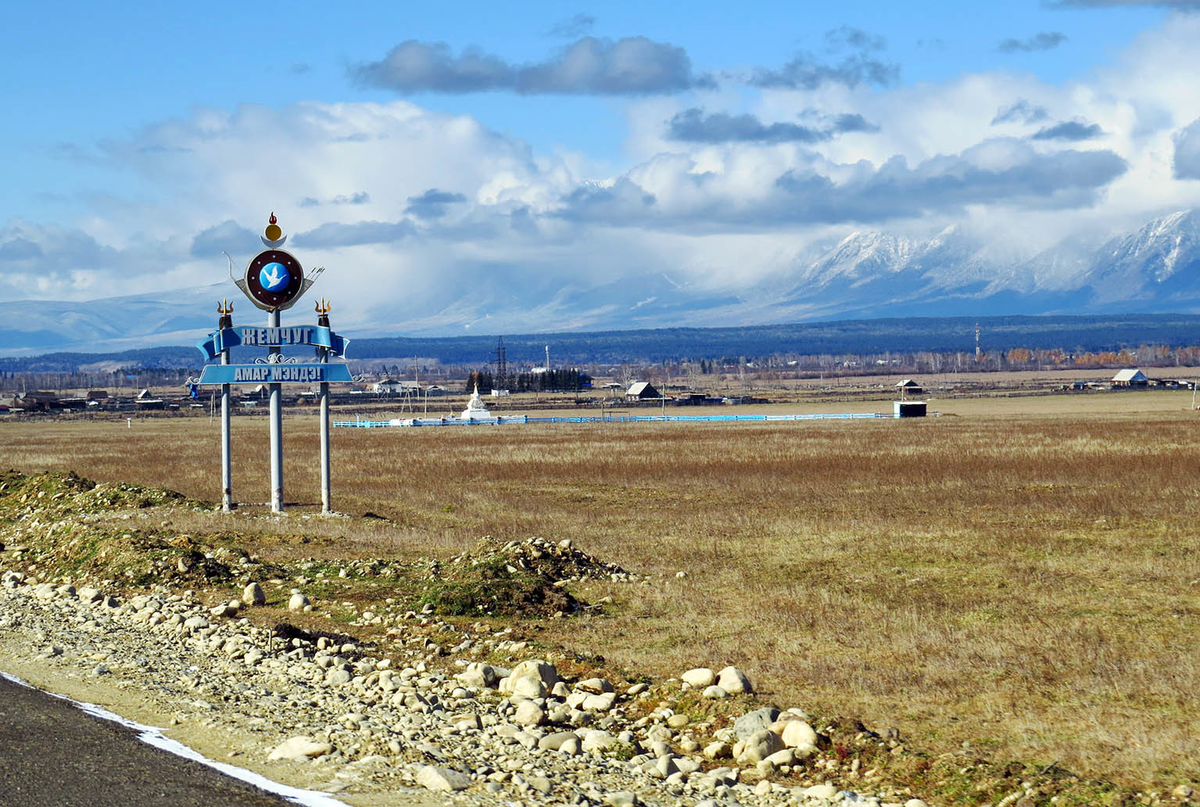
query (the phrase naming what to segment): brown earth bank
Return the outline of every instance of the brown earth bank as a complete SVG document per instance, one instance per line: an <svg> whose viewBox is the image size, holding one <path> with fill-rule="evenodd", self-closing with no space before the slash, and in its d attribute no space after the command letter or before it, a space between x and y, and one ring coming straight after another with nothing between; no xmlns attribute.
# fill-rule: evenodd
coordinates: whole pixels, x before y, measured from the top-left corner
<svg viewBox="0 0 1200 807"><path fill-rule="evenodd" d="M890 798L907 789L934 804L991 804L1018 792L1026 804L1178 800L1197 779L1200 574L1195 552L1197 440L1184 394L1128 393L1117 410L1105 402L1046 402L1025 413L1013 402L963 402L927 422L813 423L772 426L646 425L335 433L335 505L352 518L315 518L311 507L295 507L281 518L250 507L230 517L156 492L147 506L132 493L49 549L56 561L26 573L112 582L115 587L187 586L207 605L240 594L246 575L213 550L246 553L267 578L268 606L249 614L266 631L282 620L290 588L301 587L317 609L289 620L368 641L392 628L439 643L432 624L514 631L505 639L553 661L567 677L596 673L625 689L645 679L654 695L628 704L637 720L667 710L688 715L699 743L760 705L800 708L830 745L771 781L791 787L830 780L866 792L861 772L873 769ZM202 421L166 421L131 430L93 424L5 424L0 435L21 472L73 468L95 479L165 486L200 499L214 487L216 434ZM552 568L541 581L511 561L532 535L621 569L590 576ZM265 425L236 422L236 491L265 500ZM755 695L711 701L678 683L683 670L731 664L743 669L755 683ZM288 489L315 489L313 422L288 419ZM47 519L7 512L5 528L36 536ZM459 660L421 647L421 658L434 667ZM504 649L481 658L505 667L521 660ZM141 522L128 539L119 512ZM83 533L92 534L96 553L83 558Z"/></svg>

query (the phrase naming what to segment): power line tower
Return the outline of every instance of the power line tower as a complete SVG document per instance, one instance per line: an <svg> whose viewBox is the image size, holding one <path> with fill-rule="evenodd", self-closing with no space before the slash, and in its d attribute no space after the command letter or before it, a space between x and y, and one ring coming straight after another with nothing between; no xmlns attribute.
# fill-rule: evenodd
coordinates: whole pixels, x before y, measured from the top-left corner
<svg viewBox="0 0 1200 807"><path fill-rule="evenodd" d="M499 336L496 351L496 377L494 387L501 389L506 389L507 385L506 381L508 372L507 368L506 351L502 336Z"/></svg>
<svg viewBox="0 0 1200 807"><path fill-rule="evenodd" d="M975 359L978 363L981 359L980 334L980 326L978 322L975 325Z"/></svg>

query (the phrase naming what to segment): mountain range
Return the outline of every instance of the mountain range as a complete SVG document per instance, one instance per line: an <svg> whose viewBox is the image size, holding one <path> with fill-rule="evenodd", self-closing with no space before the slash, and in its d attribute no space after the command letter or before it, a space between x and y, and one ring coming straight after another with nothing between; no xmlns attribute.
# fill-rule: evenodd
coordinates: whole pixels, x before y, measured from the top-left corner
<svg viewBox="0 0 1200 807"><path fill-rule="evenodd" d="M883 231L853 232L817 256L800 259L784 273L734 293L703 292L663 275L650 275L636 282L556 288L543 282L521 285L519 294L505 273L460 291L442 289L442 297L422 307L421 315L401 319L378 308L345 332L356 337L391 335L429 336L468 333L516 333L700 326L745 326L769 323L900 317L1188 313L1200 312L1200 210L1175 212L1098 244L1072 238L1031 258L1014 258L1015 251L957 225L922 240ZM83 302L16 301L0 303L0 356L71 350L120 350L158 345L194 343L212 329L215 317L204 302L230 291L223 284L174 292L169 299L155 293Z"/></svg>

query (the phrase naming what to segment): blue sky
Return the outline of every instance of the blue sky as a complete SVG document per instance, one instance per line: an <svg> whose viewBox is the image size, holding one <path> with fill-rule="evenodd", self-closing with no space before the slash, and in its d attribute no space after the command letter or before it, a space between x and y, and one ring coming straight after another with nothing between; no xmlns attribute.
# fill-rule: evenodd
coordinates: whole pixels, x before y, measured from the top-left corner
<svg viewBox="0 0 1200 807"><path fill-rule="evenodd" d="M607 3L598 8L546 3L361 4L16 4L2 12L9 46L0 67L7 122L0 135L5 167L0 189L0 292L15 298L81 299L147 291L147 273L167 266L179 277L222 279L218 246L238 245L245 254L270 208L326 262L360 265L364 276L424 291L420 308L454 308L454 298L431 290L428 273L469 283L474 272L509 273L547 296L583 262L590 277L619 277L683 265L684 281L720 291L785 271L798 254L864 225L920 232L965 220L981 227L1026 229L1036 210L1038 244L1080 228L1110 226L1197 202L1191 156L1200 146L1193 52L1200 2L1038 1L1006 3ZM944 193L945 176L962 177L959 164L989 173L982 184ZM882 186L908 194L913 203L879 204ZM609 270L595 261L598 243L624 268ZM362 305L363 322L382 318Z"/></svg>

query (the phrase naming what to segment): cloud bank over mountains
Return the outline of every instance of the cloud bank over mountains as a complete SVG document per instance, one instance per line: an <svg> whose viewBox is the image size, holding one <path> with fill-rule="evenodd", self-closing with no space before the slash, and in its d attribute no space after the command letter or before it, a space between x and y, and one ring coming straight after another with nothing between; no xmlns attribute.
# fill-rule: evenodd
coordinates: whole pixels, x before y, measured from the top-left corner
<svg viewBox="0 0 1200 807"><path fill-rule="evenodd" d="M352 81L386 94L384 101L203 108L151 125L117 141L74 144L67 150L158 190L154 204L107 200L81 222L54 225L13 219L0 226L0 291L6 299L77 300L215 283L226 279L225 251L240 265L261 247L257 237L272 207L304 265L325 266L342 323L405 331L424 327L488 329L489 310L527 313L526 330L594 325L597 316L616 326L649 296L692 301L677 308L640 305L639 317L654 312L664 325L691 320L694 300L729 301L787 279L865 227L920 241L955 225L1012 258L984 264L989 273L1032 258L1078 234L1099 241L1170 211L1200 207L1200 61L1191 56L1200 32L1200 15L1179 13L1145 34L1108 66L1060 85L1002 69L968 73L940 82L905 83L883 37L845 26L828 32L821 52L799 52L781 65L732 65L700 72L684 47L639 36L610 40L588 35L595 21L583 14L550 27L545 36L569 41L537 62L519 63L476 49L410 40L349 71ZM428 93L601 97L621 115L627 131L618 163L567 148L537 152L517 132L497 131L472 115L450 113L421 102ZM1061 33L1047 32L999 43L1011 56L1069 45ZM744 299L728 308L751 318L763 312Z"/></svg>

